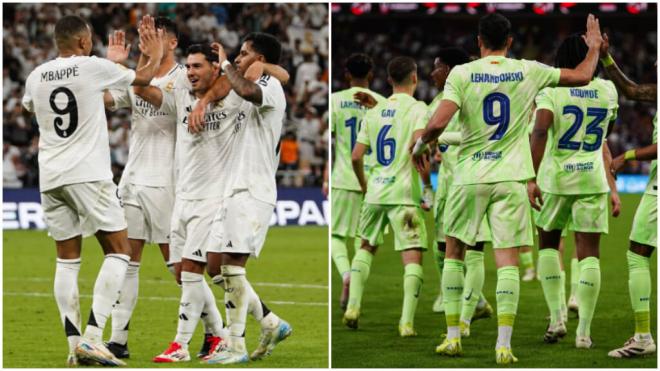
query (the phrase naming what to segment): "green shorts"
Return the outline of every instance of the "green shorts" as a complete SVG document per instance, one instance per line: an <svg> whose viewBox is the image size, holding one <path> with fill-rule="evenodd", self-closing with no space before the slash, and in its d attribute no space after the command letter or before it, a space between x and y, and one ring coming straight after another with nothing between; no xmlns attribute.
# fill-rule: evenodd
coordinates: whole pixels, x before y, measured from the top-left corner
<svg viewBox="0 0 660 371"><path fill-rule="evenodd" d="M544 203L536 220L536 225L545 231L562 230L568 227L571 231L593 233L608 233L608 193L581 195L559 195L547 193L543 193L543 199Z"/></svg>
<svg viewBox="0 0 660 371"><path fill-rule="evenodd" d="M428 242L424 217L420 206L398 205L383 205L364 203L360 216L359 231L359 236L363 239L368 240L371 245L376 246L382 243L382 236L388 224L390 225L394 234L395 248L396 251L401 251L413 248L420 248L426 250Z"/></svg>
<svg viewBox="0 0 660 371"><path fill-rule="evenodd" d="M632 228L630 236L630 240L641 244L657 247L657 195L649 194L644 194L641 200L634 217Z"/></svg>
<svg viewBox="0 0 660 371"><path fill-rule="evenodd" d="M445 198L436 198L434 205L435 236L435 243L445 243L444 220L444 212L445 208L446 200ZM485 215L479 228L476 240L478 242L490 242L492 238L489 225Z"/></svg>
<svg viewBox="0 0 660 371"><path fill-rule="evenodd" d="M332 215L331 219L332 223L332 235L342 236L346 238L355 237L358 225L360 212L364 195L359 191L354 191L343 189L332 188L331 204L332 210Z"/></svg>
<svg viewBox="0 0 660 371"><path fill-rule="evenodd" d="M485 219L490 228L494 248L507 248L533 245L533 231L526 188L525 184L521 182L500 182L488 184L451 185L449 195L445 207L444 216L445 234L457 238L467 244L472 246L476 243L478 234Z"/></svg>
<svg viewBox="0 0 660 371"><path fill-rule="evenodd" d="M532 220L535 226L535 224L537 219L540 212L530 206L530 208L532 212ZM568 229L570 228L571 224L570 220L569 220L565 227L562 230L561 237L564 238L568 236ZM534 233L537 237L538 235L538 229L535 227L534 229Z"/></svg>

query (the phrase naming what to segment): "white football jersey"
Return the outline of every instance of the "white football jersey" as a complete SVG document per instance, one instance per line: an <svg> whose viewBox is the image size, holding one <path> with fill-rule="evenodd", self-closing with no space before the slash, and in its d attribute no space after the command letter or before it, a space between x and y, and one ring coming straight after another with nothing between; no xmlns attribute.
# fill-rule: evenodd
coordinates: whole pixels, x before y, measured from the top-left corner
<svg viewBox="0 0 660 371"><path fill-rule="evenodd" d="M188 115L198 100L189 89L174 88L172 92L163 91L163 101L160 109L165 112L177 112L176 166L177 170L176 193L178 198L190 200L203 199L222 196L228 193L227 187L231 185L230 179L225 175L229 152L233 146L229 144L234 140L237 129L235 117L243 101L235 94L231 94L219 102L210 104L206 111L204 131L192 135L188 130Z"/></svg>
<svg viewBox="0 0 660 371"><path fill-rule="evenodd" d="M269 75L264 75L256 82L262 91L262 104L258 106L253 103L244 100L235 124L242 129L238 131L237 138L231 143L235 146L231 150L232 162L231 176L232 184L230 192L247 189L254 198L272 205L276 204L277 190L275 177L279 161L280 139L286 106L286 99L280 81Z"/></svg>
<svg viewBox="0 0 660 371"><path fill-rule="evenodd" d="M31 72L26 81L25 92L22 103L26 110L35 113L40 132L39 147L39 166L40 190L44 192L63 185L112 179L107 123L103 99L104 90L128 88L135 79L135 72L109 60L92 56L73 56L65 58L60 57L41 65Z"/></svg>
<svg viewBox="0 0 660 371"><path fill-rule="evenodd" d="M156 187L162 187L174 184L174 156L176 136L176 112L166 112L153 106L134 93L134 89L130 86L128 89L114 90L109 91L114 100L113 110L128 107L132 110L128 160L121 179L122 184L128 183ZM164 91L173 91L176 82L181 76L186 77L186 69L178 63L165 76L152 78L151 85L159 88Z"/></svg>

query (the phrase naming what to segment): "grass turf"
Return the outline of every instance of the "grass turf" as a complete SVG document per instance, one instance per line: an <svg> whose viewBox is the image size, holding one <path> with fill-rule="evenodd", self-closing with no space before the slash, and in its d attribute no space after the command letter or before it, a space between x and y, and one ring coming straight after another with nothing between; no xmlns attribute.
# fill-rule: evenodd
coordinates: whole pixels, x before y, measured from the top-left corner
<svg viewBox="0 0 660 371"><path fill-rule="evenodd" d="M279 345L271 356L263 360L236 366L265 368L288 367L328 367L328 288L327 229L320 227L282 227L270 229L261 257L248 263L248 277L268 307L293 326L293 335ZM5 231L3 238L4 280L3 367L65 367L68 348L52 289L55 266L55 250L53 241L42 231ZM129 347L132 356L127 362L129 367L206 367L193 358L192 362L167 365L151 363L151 358L165 350L176 334L180 290L166 269L158 248L152 245L145 247L140 272L140 295L130 326ZM101 248L93 237L83 241L82 264L79 280L83 328L89 314L93 286L102 258ZM256 347L260 331L258 323L248 316L246 342L250 351ZM201 346L203 336L200 323L190 345L191 357L195 355ZM211 284L225 321L223 297L219 288ZM108 340L111 326L109 322L104 336Z"/></svg>
<svg viewBox="0 0 660 371"><path fill-rule="evenodd" d="M435 355L434 350L446 328L444 315L431 312L432 304L439 290L439 280L431 250L424 254L424 281L416 314L415 325L418 337L401 339L397 329L402 303L402 284L403 270L399 254L394 252L390 234L375 256L370 275L366 284L358 330L351 330L341 324L342 313L338 303L341 290L341 280L333 267L332 280L332 367L343 368L377 367L398 368L408 367L459 368L496 367L494 347L497 334L497 321L495 316L474 322L471 327L471 337L462 340L464 355L458 359ZM622 214L617 218L610 218L610 234L601 239L601 263L602 281L600 294L592 326L592 337L596 348L589 350L575 349L574 342L577 320L574 314L569 314L568 335L557 344L548 345L542 342L547 323L545 318L548 312L539 281L521 282L521 293L512 341L513 352L520 360L514 367L591 367L595 368L640 367L657 367L656 355L645 358L616 360L607 356L607 351L621 346L634 332L634 321L628 293L628 277L626 254L629 244L628 239L635 211L641 197L637 195L622 195ZM496 308L495 297L496 274L491 247L486 245L486 278L484 293L492 306ZM653 290L651 308L651 331L656 335L656 268L655 255L651 259ZM564 258L565 267L570 268L570 257L575 245L572 235L567 244L567 254ZM567 272L567 296L570 291L570 280ZM535 247L535 264L538 251ZM426 225L432 228L432 222Z"/></svg>

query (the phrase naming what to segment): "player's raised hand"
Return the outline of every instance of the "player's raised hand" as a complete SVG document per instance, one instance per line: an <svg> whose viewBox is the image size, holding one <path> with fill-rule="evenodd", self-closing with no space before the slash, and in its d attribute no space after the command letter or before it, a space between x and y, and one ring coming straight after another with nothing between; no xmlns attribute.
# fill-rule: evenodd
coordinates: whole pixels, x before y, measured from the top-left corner
<svg viewBox="0 0 660 371"><path fill-rule="evenodd" d="M124 63L128 58L131 44L125 45L125 35L124 31L116 30L109 34L108 40L108 46L106 54L106 58L114 62L119 63Z"/></svg>
<svg viewBox="0 0 660 371"><path fill-rule="evenodd" d="M606 58L609 53L609 39L607 35L608 34L602 33L603 41L600 48L600 58Z"/></svg>
<svg viewBox="0 0 660 371"><path fill-rule="evenodd" d="M586 34L582 36L585 42L589 48L595 48L600 49L603 42L603 40L600 29L599 21L593 14L589 14L587 20L587 29Z"/></svg>
<svg viewBox="0 0 660 371"><path fill-rule="evenodd" d="M621 202L619 197L618 192L611 192L610 197L610 199L612 207L612 216L614 217L618 217L620 213L621 206Z"/></svg>
<svg viewBox="0 0 660 371"><path fill-rule="evenodd" d="M530 180L527 184L527 188L528 196L531 206L535 209L539 211L541 210L541 206L543 205L543 201L542 196L540 189L537 184L535 180ZM538 204L537 202L538 199Z"/></svg>
<svg viewBox="0 0 660 371"><path fill-rule="evenodd" d="M215 42L210 45L215 53L218 54L218 62L221 66L223 62L227 60L227 56L223 46L219 43Z"/></svg>
<svg viewBox="0 0 660 371"><path fill-rule="evenodd" d="M140 35L140 49L143 54L149 57L158 59L162 58L163 52L163 30L161 29L157 30L152 28L147 28L144 33Z"/></svg>
<svg viewBox="0 0 660 371"><path fill-rule="evenodd" d="M375 98L371 95L365 92L356 92L353 97L355 102L356 102L365 107L370 109L376 106L377 102Z"/></svg>

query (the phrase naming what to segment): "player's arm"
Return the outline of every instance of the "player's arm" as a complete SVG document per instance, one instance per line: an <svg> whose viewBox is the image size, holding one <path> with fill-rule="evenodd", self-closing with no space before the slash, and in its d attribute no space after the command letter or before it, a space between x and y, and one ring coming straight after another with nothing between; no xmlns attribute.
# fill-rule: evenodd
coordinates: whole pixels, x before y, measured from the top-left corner
<svg viewBox="0 0 660 371"><path fill-rule="evenodd" d="M536 115L536 120L534 128L531 134L531 149L534 171L537 175L544 154L548 136L548 130L552 125L554 120L554 116L553 112L547 109L538 109ZM539 210L543 204L542 195L535 178L528 180L527 186L529 202L534 209Z"/></svg>
<svg viewBox="0 0 660 371"><path fill-rule="evenodd" d="M371 94L364 92L356 92L353 97L354 101L367 108L370 109L376 106L378 102L377 101Z"/></svg>
<svg viewBox="0 0 660 371"><path fill-rule="evenodd" d="M609 53L609 40L606 34L603 34L603 42L600 49L600 60L604 68L606 74L620 92L629 99L641 101L655 102L657 99L657 84L637 84L629 79L620 69Z"/></svg>
<svg viewBox="0 0 660 371"><path fill-rule="evenodd" d="M135 86L134 89L135 94L139 96L144 100L153 105L156 109L160 109L163 103L163 93L161 89L157 87L153 86Z"/></svg>
<svg viewBox="0 0 660 371"><path fill-rule="evenodd" d="M620 213L621 201L618 192L614 175L611 171L609 171L612 161L612 157L606 140L603 145L603 158L606 176L607 180L610 190L610 199L612 206L612 216L617 218Z"/></svg>
<svg viewBox="0 0 660 371"><path fill-rule="evenodd" d="M419 158L419 156L428 149L427 144L437 139L443 132L446 128L454 114L458 111L459 107L455 102L443 99L431 118L423 132L410 148L412 154L416 163Z"/></svg>
<svg viewBox="0 0 660 371"><path fill-rule="evenodd" d="M367 189L367 184L366 177L364 173L364 164L363 157L369 147L363 143L357 142L352 153L352 166L361 187L363 193L366 193Z"/></svg>
<svg viewBox="0 0 660 371"><path fill-rule="evenodd" d="M163 33L162 29L157 30L155 27L155 22L153 17L148 15L143 18L139 28L139 49L146 58L146 61L142 58L143 65L138 65L136 72L136 77L132 85L137 86L148 86L155 75L160 65L164 50L162 41Z"/></svg>
<svg viewBox="0 0 660 371"><path fill-rule="evenodd" d="M227 59L225 51L221 44L217 43L212 43L212 47L218 54L218 60L223 71L227 76L233 90L240 96L246 100L260 106L263 101L263 96L261 88L254 82L247 79L243 76L240 73Z"/></svg>
<svg viewBox="0 0 660 371"><path fill-rule="evenodd" d="M611 171L615 173L619 172L627 161L636 160L636 161L651 160L657 160L657 143L652 144L644 147L629 150L618 156L612 160Z"/></svg>
<svg viewBox="0 0 660 371"><path fill-rule="evenodd" d="M453 132L445 132L441 135L438 137L437 142L438 145L457 145L461 144L462 136L461 132L455 131L451 131Z"/></svg>
<svg viewBox="0 0 660 371"><path fill-rule="evenodd" d="M588 84L592 78L598 63L599 50L603 41L598 20L590 13L587 20L587 31L583 38L589 49L585 59L574 69L566 69L564 68L560 70L559 86L580 86Z"/></svg>
<svg viewBox="0 0 660 371"><path fill-rule="evenodd" d="M107 90L105 91L104 92L103 99L104 103L104 107L107 109L111 109L113 108L115 104L114 99L111 93L110 94Z"/></svg>

